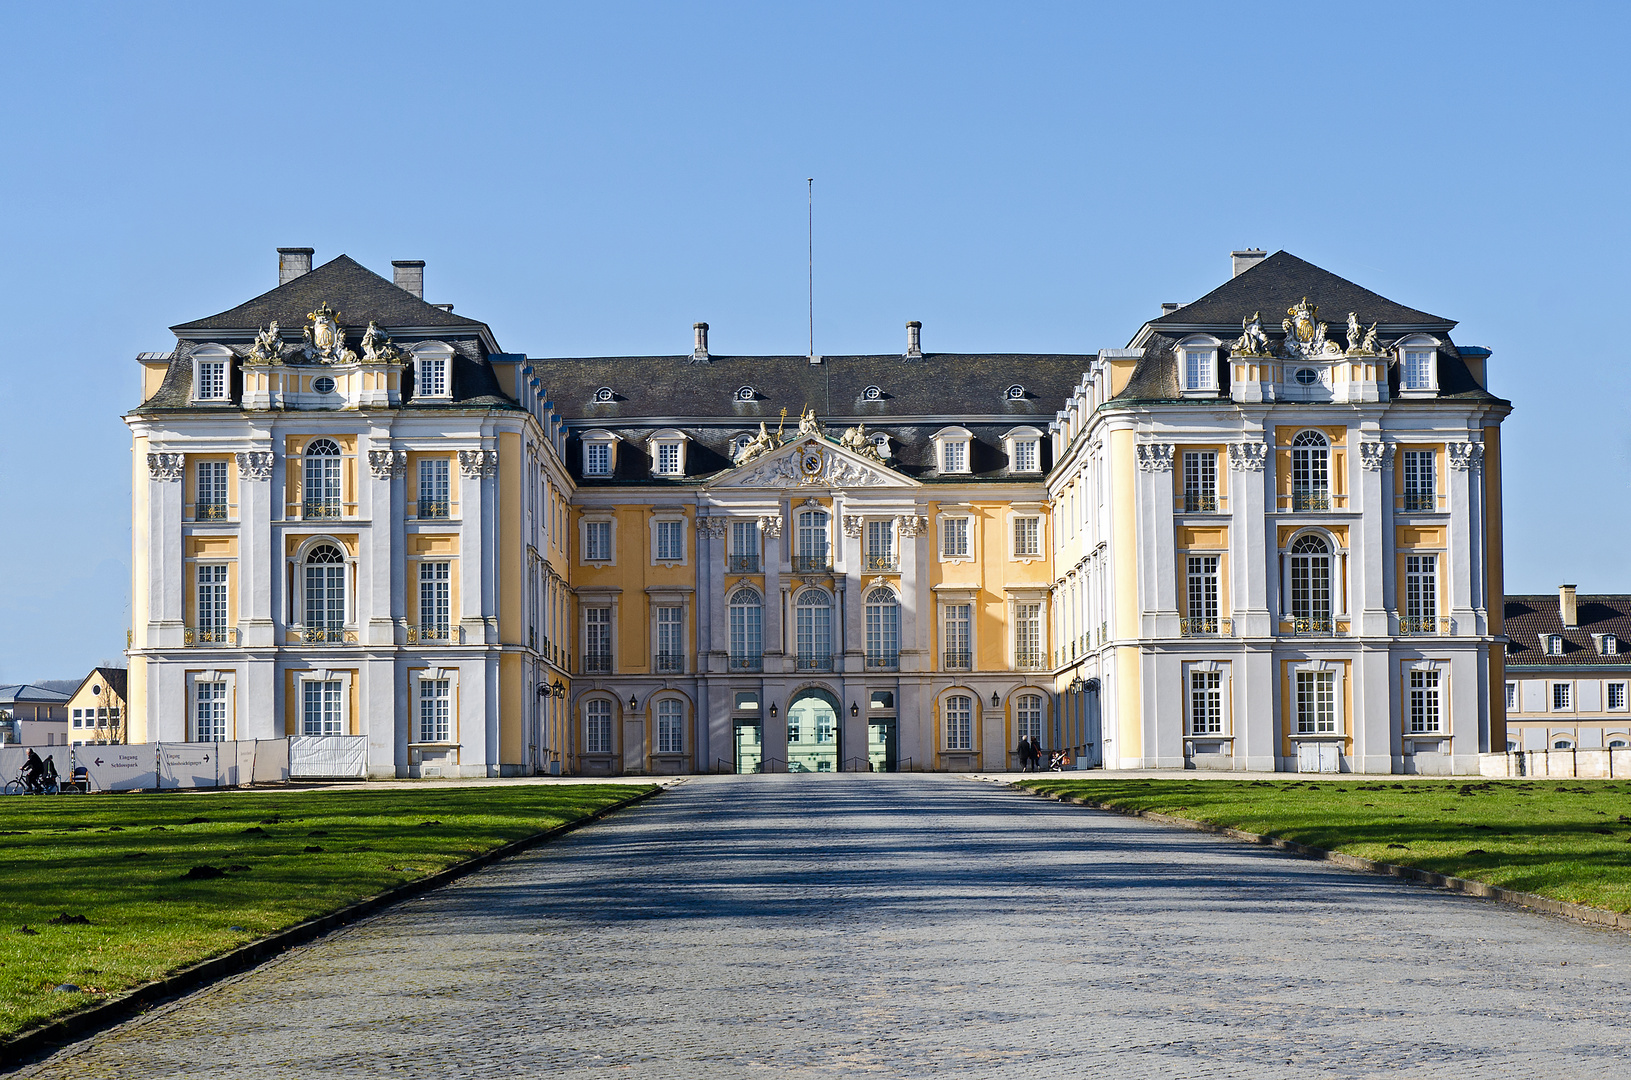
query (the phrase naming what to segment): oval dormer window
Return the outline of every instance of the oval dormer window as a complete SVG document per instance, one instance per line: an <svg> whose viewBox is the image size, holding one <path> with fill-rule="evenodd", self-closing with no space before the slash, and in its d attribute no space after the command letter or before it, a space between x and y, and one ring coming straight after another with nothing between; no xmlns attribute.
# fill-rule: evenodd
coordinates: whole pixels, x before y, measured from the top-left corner
<svg viewBox="0 0 1631 1080"><path fill-rule="evenodd" d="M1024 400L1026 395L1025 389L1022 385L1014 384L1005 390L1005 396L1007 400L1014 401Z"/></svg>
<svg viewBox="0 0 1631 1080"><path fill-rule="evenodd" d="M597 403L611 403L614 399L614 394L611 388L607 387L602 387L596 390L593 400Z"/></svg>
<svg viewBox="0 0 1631 1080"><path fill-rule="evenodd" d="M739 402L750 402L756 400L756 392L752 386L743 386L735 392L735 400Z"/></svg>
<svg viewBox="0 0 1631 1080"><path fill-rule="evenodd" d="M1315 369L1306 367L1296 370L1294 377L1297 383L1304 386L1313 386L1319 382L1319 374Z"/></svg>
<svg viewBox="0 0 1631 1080"><path fill-rule="evenodd" d="M312 386L315 392L319 394L329 394L333 392L335 388L335 382L333 378L326 376L320 376L314 379Z"/></svg>
<svg viewBox="0 0 1631 1080"><path fill-rule="evenodd" d="M882 391L880 387L875 385L865 387L862 397L865 401L878 401L882 399Z"/></svg>

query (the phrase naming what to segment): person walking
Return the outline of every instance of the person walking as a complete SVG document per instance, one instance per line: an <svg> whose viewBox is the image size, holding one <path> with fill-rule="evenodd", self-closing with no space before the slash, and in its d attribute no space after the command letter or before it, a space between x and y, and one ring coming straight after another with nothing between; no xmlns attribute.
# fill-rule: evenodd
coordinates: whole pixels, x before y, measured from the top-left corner
<svg viewBox="0 0 1631 1080"><path fill-rule="evenodd" d="M1022 773L1029 771L1030 759L1030 747L1028 742L1024 736L1020 736L1019 742L1016 753L1019 759L1019 768Z"/></svg>
<svg viewBox="0 0 1631 1080"><path fill-rule="evenodd" d="M1042 755L1042 750L1039 737L1034 734L1029 737L1030 759L1032 766L1032 772L1040 771L1040 763Z"/></svg>

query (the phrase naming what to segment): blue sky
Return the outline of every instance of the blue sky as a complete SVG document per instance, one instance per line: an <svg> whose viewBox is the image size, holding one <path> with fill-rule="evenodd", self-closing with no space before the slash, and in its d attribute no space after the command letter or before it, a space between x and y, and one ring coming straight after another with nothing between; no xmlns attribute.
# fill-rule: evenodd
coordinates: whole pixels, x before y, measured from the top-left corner
<svg viewBox="0 0 1631 1080"><path fill-rule="evenodd" d="M685 351L693 321L708 320L717 352L799 352L805 348L805 177L816 176L816 349L832 353L899 349L906 319L922 319L927 349L1084 352L1121 345L1165 300L1190 301L1224 280L1232 247L1284 248L1398 301L1460 320L1457 340L1492 347L1491 387L1517 405L1506 426L1507 578L1510 590L1631 591L1617 541L1630 523L1627 336L1611 326L1629 295L1624 4L424 4L10 4L0 8L0 39L13 44L0 75L0 308L9 329L0 371L0 682L74 676L121 653L129 614L129 435L119 416L137 402L136 352L170 347L167 326L227 308L274 285L276 246L315 246L319 262L345 252L387 275L391 258L427 259L427 298L489 322L505 347L542 356Z"/></svg>

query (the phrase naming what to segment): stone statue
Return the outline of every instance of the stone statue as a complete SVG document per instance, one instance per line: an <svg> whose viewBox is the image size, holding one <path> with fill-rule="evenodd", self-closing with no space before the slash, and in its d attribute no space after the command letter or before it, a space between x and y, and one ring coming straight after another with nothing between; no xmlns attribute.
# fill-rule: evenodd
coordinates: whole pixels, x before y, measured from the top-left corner
<svg viewBox="0 0 1631 1080"><path fill-rule="evenodd" d="M1386 351L1379 340L1377 328L1378 324L1374 323L1365 331L1362 348L1366 354L1377 356L1384 355Z"/></svg>
<svg viewBox="0 0 1631 1080"><path fill-rule="evenodd" d="M1272 355L1272 348L1262 325L1261 312L1256 312L1249 318L1243 319L1243 334L1233 343L1232 350L1236 355L1244 357L1267 357Z"/></svg>
<svg viewBox="0 0 1631 1080"><path fill-rule="evenodd" d="M1349 312L1347 322L1347 354L1352 355L1361 351L1362 347L1362 332L1356 313Z"/></svg>
<svg viewBox="0 0 1631 1080"><path fill-rule="evenodd" d="M820 425L813 408L806 407L800 416L799 435L812 434L820 434Z"/></svg>
<svg viewBox="0 0 1631 1080"><path fill-rule="evenodd" d="M882 456L878 448L867 435L864 422L858 426L846 429L840 441L841 446L859 455L881 463Z"/></svg>
<svg viewBox="0 0 1631 1080"><path fill-rule="evenodd" d="M758 434L738 449L732 459L733 465L741 466L775 448L775 439L767 431L764 421L761 421Z"/></svg>
<svg viewBox="0 0 1631 1080"><path fill-rule="evenodd" d="M276 363L282 359L283 343L278 324L274 319L266 329L259 331L246 359L252 363Z"/></svg>
<svg viewBox="0 0 1631 1080"><path fill-rule="evenodd" d="M1287 317L1281 323L1286 336L1282 346L1282 355L1289 359L1307 359L1342 355L1342 349L1327 338L1327 324L1317 320L1318 307L1309 303L1306 297L1297 304L1287 310Z"/></svg>
<svg viewBox="0 0 1631 1080"><path fill-rule="evenodd" d="M361 342L363 352L362 359L368 362L400 362L403 358L401 352L385 334L378 328L376 323L371 320Z"/></svg>

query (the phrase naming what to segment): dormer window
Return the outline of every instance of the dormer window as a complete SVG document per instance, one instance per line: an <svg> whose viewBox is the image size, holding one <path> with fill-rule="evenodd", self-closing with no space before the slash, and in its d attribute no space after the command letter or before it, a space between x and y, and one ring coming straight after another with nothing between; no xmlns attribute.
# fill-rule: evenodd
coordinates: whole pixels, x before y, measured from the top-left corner
<svg viewBox="0 0 1631 1080"><path fill-rule="evenodd" d="M1024 387L1019 384L1015 384L1008 387L1005 392L1005 399L1011 401L1021 401L1025 400L1026 392Z"/></svg>
<svg viewBox="0 0 1631 1080"><path fill-rule="evenodd" d="M615 397L613 390L609 387L603 387L597 389L594 394L593 399L594 403L610 403L614 401Z"/></svg>
<svg viewBox="0 0 1631 1080"><path fill-rule="evenodd" d="M583 476L588 477L609 477L613 475L615 464L615 447L618 437L609 432L600 430L586 432L582 437L583 453Z"/></svg>
<svg viewBox="0 0 1631 1080"><path fill-rule="evenodd" d="M957 427L949 427L937 432L932 438L935 445L936 462L941 473L946 474L966 474L971 472L971 449L972 433L965 428Z"/></svg>
<svg viewBox="0 0 1631 1080"><path fill-rule="evenodd" d="M1563 654L1563 637L1560 635L1548 635L1546 639L1546 651L1548 655L1559 656Z"/></svg>
<svg viewBox="0 0 1631 1080"><path fill-rule="evenodd" d="M883 393L880 387L875 385L870 385L865 388L862 395L864 401L878 401L882 400Z"/></svg>
<svg viewBox="0 0 1631 1080"><path fill-rule="evenodd" d="M414 361L414 399L446 399L450 397L450 369L453 353L452 347L442 342L426 342L413 347Z"/></svg>
<svg viewBox="0 0 1631 1080"><path fill-rule="evenodd" d="M1596 635L1598 642L1598 650L1600 655L1611 656L1618 654L1618 640L1616 635L1611 634Z"/></svg>
<svg viewBox="0 0 1631 1080"><path fill-rule="evenodd" d="M231 353L225 347L213 344L200 347L193 354L194 391L193 396L195 401L219 402L228 400L228 376Z"/></svg>
<svg viewBox="0 0 1631 1080"><path fill-rule="evenodd" d="M665 430L652 435L649 443L652 462L652 475L666 477L681 477L685 475L685 449L688 438L684 433L672 430Z"/></svg>
<svg viewBox="0 0 1631 1080"><path fill-rule="evenodd" d="M1004 437L1010 464L1010 471L1016 473L1041 473L1041 456L1040 451L1042 435L1039 429L1029 427L1021 427L1008 432Z"/></svg>
<svg viewBox="0 0 1631 1080"><path fill-rule="evenodd" d="M1181 373L1181 392L1183 396L1214 396L1218 389L1217 362L1219 343L1216 339L1207 337L1190 339L1182 343L1179 350Z"/></svg>
<svg viewBox="0 0 1631 1080"><path fill-rule="evenodd" d="M1436 396L1438 391L1437 366L1439 342L1435 338L1419 335L1405 339L1397 344L1400 370L1399 384L1401 396L1410 397Z"/></svg>
<svg viewBox="0 0 1631 1080"><path fill-rule="evenodd" d="M734 397L736 402L753 402L757 397L755 389L751 386L743 386L736 391Z"/></svg>

